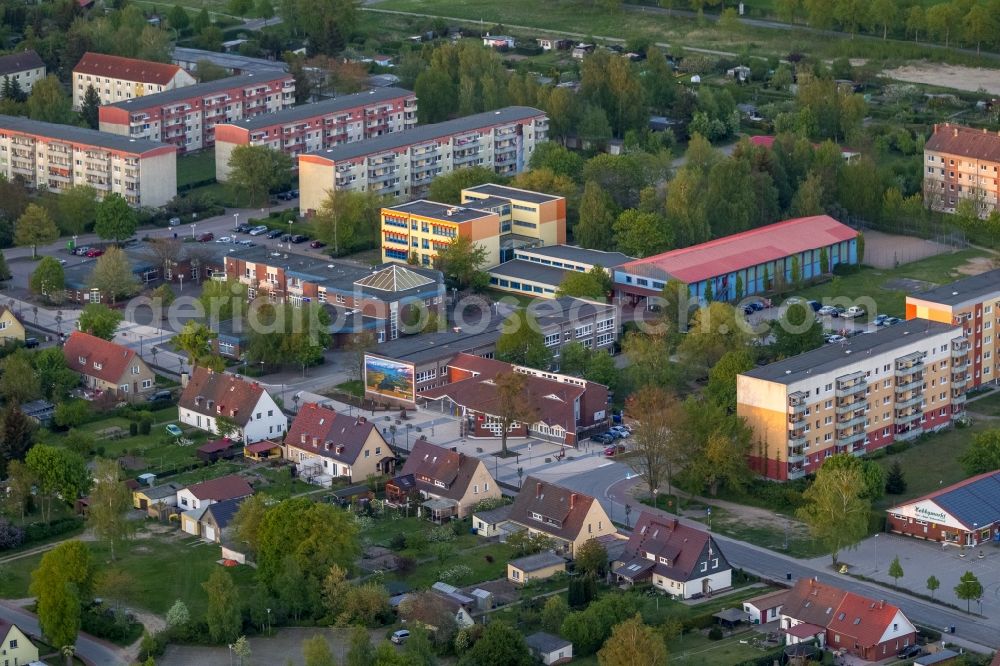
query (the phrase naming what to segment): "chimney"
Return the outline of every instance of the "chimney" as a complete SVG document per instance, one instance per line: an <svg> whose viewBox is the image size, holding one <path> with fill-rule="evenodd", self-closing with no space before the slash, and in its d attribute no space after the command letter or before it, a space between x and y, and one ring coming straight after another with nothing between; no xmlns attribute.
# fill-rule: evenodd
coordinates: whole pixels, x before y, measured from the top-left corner
<svg viewBox="0 0 1000 666"><path fill-rule="evenodd" d="M180 381L182 389L186 388L188 384L190 378L188 373L185 372L180 374Z"/></svg>
<svg viewBox="0 0 1000 666"><path fill-rule="evenodd" d="M536 485L536 499L540 499L542 495L542 489L543 485L541 482L537 482Z"/></svg>
<svg viewBox="0 0 1000 666"><path fill-rule="evenodd" d="M572 510L575 508L576 498L577 500L577 494L573 492L570 496L569 509Z"/></svg>
<svg viewBox="0 0 1000 666"><path fill-rule="evenodd" d="M356 425L359 425L367 423L367 419L363 416L359 416L356 421Z"/></svg>
<svg viewBox="0 0 1000 666"><path fill-rule="evenodd" d="M953 129L953 136L957 138L959 134L959 131L957 127Z"/></svg>
<svg viewBox="0 0 1000 666"><path fill-rule="evenodd" d="M937 133L938 129L938 125L936 122L934 125L934 133Z"/></svg>
<svg viewBox="0 0 1000 666"><path fill-rule="evenodd" d="M885 605L885 601L884 599L880 599L879 602L879 609L884 609Z"/></svg>

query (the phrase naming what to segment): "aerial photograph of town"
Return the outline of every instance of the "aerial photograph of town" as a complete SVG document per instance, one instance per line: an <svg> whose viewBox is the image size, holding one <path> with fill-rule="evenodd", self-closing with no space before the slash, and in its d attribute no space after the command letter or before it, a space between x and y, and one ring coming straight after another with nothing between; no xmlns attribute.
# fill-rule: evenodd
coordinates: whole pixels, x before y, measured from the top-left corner
<svg viewBox="0 0 1000 666"><path fill-rule="evenodd" d="M0 0L0 666L1000 666L1000 0Z"/></svg>

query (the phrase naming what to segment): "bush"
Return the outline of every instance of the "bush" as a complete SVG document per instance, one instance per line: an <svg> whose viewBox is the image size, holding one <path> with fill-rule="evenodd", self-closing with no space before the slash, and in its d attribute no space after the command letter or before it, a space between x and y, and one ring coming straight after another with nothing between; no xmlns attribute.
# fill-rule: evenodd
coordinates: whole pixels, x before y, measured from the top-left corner
<svg viewBox="0 0 1000 666"><path fill-rule="evenodd" d="M888 455L894 455L906 451L911 445L909 441L900 441L898 442L894 442L886 446L884 449Z"/></svg>
<svg viewBox="0 0 1000 666"><path fill-rule="evenodd" d="M25 537L25 531L11 523L5 518L0 518L0 550L8 550L17 548L23 544Z"/></svg>
<svg viewBox="0 0 1000 666"><path fill-rule="evenodd" d="M686 619L683 624L685 633L694 630L701 630L710 628L716 626L716 620L711 613L707 614L696 615Z"/></svg>
<svg viewBox="0 0 1000 666"><path fill-rule="evenodd" d="M129 430L130 436L136 436L138 433L138 423L133 421L129 423Z"/></svg>
<svg viewBox="0 0 1000 666"><path fill-rule="evenodd" d="M99 638L119 643L126 641L139 625L134 622L128 621L119 614L112 613L109 609L99 607L84 612L81 616L81 629L86 632Z"/></svg>
<svg viewBox="0 0 1000 666"><path fill-rule="evenodd" d="M394 551L403 550L407 545L407 536L401 533L399 533L392 536L389 541L389 548Z"/></svg>
<svg viewBox="0 0 1000 666"><path fill-rule="evenodd" d="M709 631L707 635L709 639L715 641L723 639L723 632L721 628L717 625L712 627Z"/></svg>
<svg viewBox="0 0 1000 666"><path fill-rule="evenodd" d="M61 535L82 527L83 519L78 517L65 517L46 523L37 523L29 524L25 529L24 544L29 544L56 536Z"/></svg>
<svg viewBox="0 0 1000 666"><path fill-rule="evenodd" d="M140 415L139 420L139 433L145 435L150 434L154 419L153 414L147 411L143 411Z"/></svg>

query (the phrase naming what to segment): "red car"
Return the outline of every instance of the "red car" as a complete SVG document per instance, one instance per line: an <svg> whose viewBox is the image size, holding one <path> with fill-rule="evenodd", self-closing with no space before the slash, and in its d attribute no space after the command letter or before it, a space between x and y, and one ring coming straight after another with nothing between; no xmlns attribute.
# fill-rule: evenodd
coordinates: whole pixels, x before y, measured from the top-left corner
<svg viewBox="0 0 1000 666"><path fill-rule="evenodd" d="M98 257L104 254L104 250L99 248L91 248L87 250L85 257L92 258Z"/></svg>
<svg viewBox="0 0 1000 666"><path fill-rule="evenodd" d="M323 241L315 240L310 243L310 247L314 249L318 249L323 247L326 245Z"/></svg>
<svg viewBox="0 0 1000 666"><path fill-rule="evenodd" d="M604 455L607 457L613 457L626 451L625 445L621 444L614 444L604 449Z"/></svg>
<svg viewBox="0 0 1000 666"><path fill-rule="evenodd" d="M197 237L198 242L209 242L214 240L214 233L210 232L206 232Z"/></svg>

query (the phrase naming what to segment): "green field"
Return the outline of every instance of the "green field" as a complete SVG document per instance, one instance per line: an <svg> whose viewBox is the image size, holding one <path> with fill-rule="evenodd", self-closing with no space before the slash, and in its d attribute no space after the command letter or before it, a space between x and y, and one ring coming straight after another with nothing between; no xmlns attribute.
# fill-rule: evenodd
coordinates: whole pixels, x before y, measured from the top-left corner
<svg viewBox="0 0 1000 666"><path fill-rule="evenodd" d="M852 299L870 297L878 304L878 312L901 317L905 315L905 290L892 288L891 280L913 279L940 285L964 277L957 269L974 259L985 256L986 252L974 249L946 253L903 265L893 269L878 269L866 267L854 274L836 277L830 282L801 290L796 295L821 302L825 298L845 297Z"/></svg>
<svg viewBox="0 0 1000 666"><path fill-rule="evenodd" d="M974 401L967 402L967 411L982 414L989 416L1000 416L1000 391L993 391L992 393Z"/></svg>
<svg viewBox="0 0 1000 666"><path fill-rule="evenodd" d="M192 183L215 179L216 175L215 170L215 156L213 150L204 150L182 155L177 158L177 184L179 188Z"/></svg>

